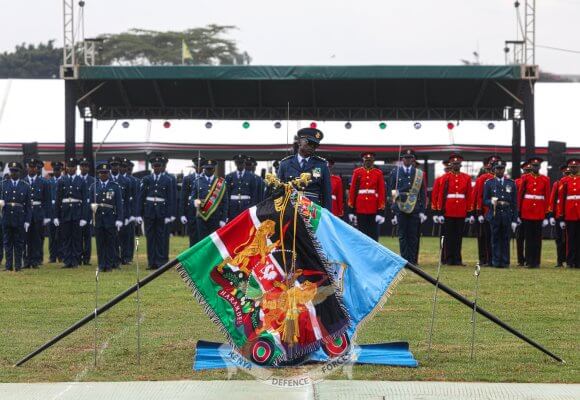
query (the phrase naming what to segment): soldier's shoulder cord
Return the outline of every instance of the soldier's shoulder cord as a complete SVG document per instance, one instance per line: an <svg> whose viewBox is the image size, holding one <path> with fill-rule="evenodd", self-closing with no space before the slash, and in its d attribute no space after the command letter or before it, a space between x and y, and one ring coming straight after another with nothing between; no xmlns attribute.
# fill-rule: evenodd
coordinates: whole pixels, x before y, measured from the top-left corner
<svg viewBox="0 0 580 400"><path fill-rule="evenodd" d="M280 162L286 161L289 160L295 156L294 153L293 155L289 155L280 160Z"/></svg>
<svg viewBox="0 0 580 400"><path fill-rule="evenodd" d="M311 156L315 159L316 159L323 162L327 162L328 161L324 158L318 155L315 155Z"/></svg>

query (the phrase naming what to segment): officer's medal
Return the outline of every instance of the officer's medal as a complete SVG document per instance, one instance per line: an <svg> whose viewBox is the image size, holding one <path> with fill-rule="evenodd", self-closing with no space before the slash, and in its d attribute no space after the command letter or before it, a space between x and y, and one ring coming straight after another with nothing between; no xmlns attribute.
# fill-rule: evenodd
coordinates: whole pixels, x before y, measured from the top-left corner
<svg viewBox="0 0 580 400"><path fill-rule="evenodd" d="M507 193L511 193L512 189L511 185L506 185L506 191Z"/></svg>
<svg viewBox="0 0 580 400"><path fill-rule="evenodd" d="M109 191L106 192L106 199L108 200L112 200L114 196L114 191L109 190Z"/></svg>
<svg viewBox="0 0 580 400"><path fill-rule="evenodd" d="M319 168L315 168L312 170L312 174L313 178L320 178L321 176L321 168L317 167Z"/></svg>

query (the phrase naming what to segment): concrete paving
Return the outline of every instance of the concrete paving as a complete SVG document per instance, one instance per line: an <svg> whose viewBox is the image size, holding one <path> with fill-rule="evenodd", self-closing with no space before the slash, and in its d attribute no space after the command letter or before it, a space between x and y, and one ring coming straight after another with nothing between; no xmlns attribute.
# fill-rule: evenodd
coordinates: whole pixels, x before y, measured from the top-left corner
<svg viewBox="0 0 580 400"><path fill-rule="evenodd" d="M572 400L580 400L580 384L542 384L496 383L432 382L347 381L336 381L328 380L317 384L300 387L278 387L255 381L175 381L153 382L73 382L51 383L10 383L0 384L0 399L5 400L175 400L195 399L214 400L262 399L275 400L315 399L319 400L362 399L366 400L431 399L479 399Z"/></svg>

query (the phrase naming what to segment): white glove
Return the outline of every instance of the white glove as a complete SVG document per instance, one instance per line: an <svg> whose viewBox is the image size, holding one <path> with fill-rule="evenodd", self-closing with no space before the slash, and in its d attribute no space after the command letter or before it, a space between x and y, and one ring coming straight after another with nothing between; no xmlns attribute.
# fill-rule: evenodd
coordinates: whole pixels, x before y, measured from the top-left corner
<svg viewBox="0 0 580 400"><path fill-rule="evenodd" d="M551 217L550 216L549 222L551 226L555 226L556 225L556 221L555 218Z"/></svg>
<svg viewBox="0 0 580 400"><path fill-rule="evenodd" d="M492 197L491 200L491 204L494 206L496 206L498 201L498 198L496 197Z"/></svg>
<svg viewBox="0 0 580 400"><path fill-rule="evenodd" d="M433 223L435 224L439 224L439 216L437 215L433 215L432 220L433 218Z"/></svg>
<svg viewBox="0 0 580 400"><path fill-rule="evenodd" d="M188 223L188 221L187 217L183 216L180 219L181 223L184 225Z"/></svg>
<svg viewBox="0 0 580 400"><path fill-rule="evenodd" d="M349 215L348 213L348 218L351 223L355 223L354 222L356 218L357 217L353 214L351 212Z"/></svg>
<svg viewBox="0 0 580 400"><path fill-rule="evenodd" d="M427 216L423 213L419 213L420 221L421 225L422 224L427 220Z"/></svg>
<svg viewBox="0 0 580 400"><path fill-rule="evenodd" d="M397 225L398 221L396 214L393 218L392 220L391 218L391 223L393 226Z"/></svg>
<svg viewBox="0 0 580 400"><path fill-rule="evenodd" d="M138 216L135 220L137 224L141 225L143 224L143 220L142 217Z"/></svg>
<svg viewBox="0 0 580 400"><path fill-rule="evenodd" d="M56 217L53 221L53 224L56 226L54 227L58 227L60 225L58 217L57 219Z"/></svg>
<svg viewBox="0 0 580 400"><path fill-rule="evenodd" d="M484 223L485 219L483 215L479 215L481 216L478 216L478 219L479 223Z"/></svg>
<svg viewBox="0 0 580 400"><path fill-rule="evenodd" d="M201 200L199 199L195 199L194 201L194 205L197 209L200 206L201 202Z"/></svg>
<svg viewBox="0 0 580 400"><path fill-rule="evenodd" d="M96 212L98 208L98 204L96 203L92 203L91 205L91 209L94 214Z"/></svg>
<svg viewBox="0 0 580 400"><path fill-rule="evenodd" d="M544 219L542 222L542 227L546 227L549 223L548 219Z"/></svg>
<svg viewBox="0 0 580 400"><path fill-rule="evenodd" d="M5 201L2 199L0 199L0 209L4 207L5 205Z"/></svg>
<svg viewBox="0 0 580 400"><path fill-rule="evenodd" d="M219 221L220 228L226 225L226 222L224 221Z"/></svg>
<svg viewBox="0 0 580 400"><path fill-rule="evenodd" d="M119 220L115 222L115 225L118 231L120 231L120 229L121 229L123 225L123 221L119 221Z"/></svg>
<svg viewBox="0 0 580 400"><path fill-rule="evenodd" d="M30 228L30 223L26 222L25 221L24 226L25 232L28 232L29 226Z"/></svg>
<svg viewBox="0 0 580 400"><path fill-rule="evenodd" d="M469 219L469 224L474 224L475 222L475 218L474 216L470 216Z"/></svg>
<svg viewBox="0 0 580 400"><path fill-rule="evenodd" d="M170 218L172 223L173 222L174 222L176 218L175 216L171 216Z"/></svg>
<svg viewBox="0 0 580 400"><path fill-rule="evenodd" d="M130 219L126 218L124 220L124 226L127 226L129 224L129 220Z"/></svg>
<svg viewBox="0 0 580 400"><path fill-rule="evenodd" d="M164 219L164 223L166 224L171 223L171 219L172 218L168 217Z"/></svg>
<svg viewBox="0 0 580 400"><path fill-rule="evenodd" d="M560 224L560 228L564 230L566 227L566 223L563 221L561 221Z"/></svg>
<svg viewBox="0 0 580 400"><path fill-rule="evenodd" d="M464 222L465 223L469 223L470 222L470 218L469 217L465 217Z"/></svg>
<svg viewBox="0 0 580 400"><path fill-rule="evenodd" d="M82 218L79 222L79 226L82 227L86 226L87 225L87 221L83 219Z"/></svg>
<svg viewBox="0 0 580 400"><path fill-rule="evenodd" d="M445 218L444 216L440 216L439 219L439 223L442 224L445 222Z"/></svg>
<svg viewBox="0 0 580 400"><path fill-rule="evenodd" d="M378 224L383 224L385 221L385 217L384 217L380 215L376 215L375 220Z"/></svg>
<svg viewBox="0 0 580 400"><path fill-rule="evenodd" d="M517 221L518 226L519 225L523 222L522 221L518 216L516 223Z"/></svg>
<svg viewBox="0 0 580 400"><path fill-rule="evenodd" d="M43 225L45 226L50 223L51 219L50 221L50 218L44 218L43 221Z"/></svg>
<svg viewBox="0 0 580 400"><path fill-rule="evenodd" d="M130 216L129 219L129 223L134 222L136 219L136 217L134 216Z"/></svg>
<svg viewBox="0 0 580 400"><path fill-rule="evenodd" d="M511 225L512 230L515 234L516 229L518 225L516 222L512 222Z"/></svg>

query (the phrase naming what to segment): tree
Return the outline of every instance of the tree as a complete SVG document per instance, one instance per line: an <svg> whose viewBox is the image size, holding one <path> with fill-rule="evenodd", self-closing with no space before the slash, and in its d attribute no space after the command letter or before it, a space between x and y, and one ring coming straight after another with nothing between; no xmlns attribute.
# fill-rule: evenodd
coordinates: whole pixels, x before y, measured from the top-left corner
<svg viewBox="0 0 580 400"><path fill-rule="evenodd" d="M182 41L186 43L193 56L193 64L200 65L216 65L249 64L251 59L247 52L240 52L235 41L223 36L237 27L233 26L210 25L206 27L189 29L182 32L174 31L163 32L138 29L133 29L125 33L99 36L104 40L103 49L98 58L100 64L113 65L178 65L182 63Z"/></svg>
<svg viewBox="0 0 580 400"><path fill-rule="evenodd" d="M23 44L16 46L15 51L10 53L6 52L0 54L0 78L56 78L59 74L59 70L62 58L62 48L58 48L54 46L54 40L50 40L46 43L41 43L37 45L23 43Z"/></svg>

